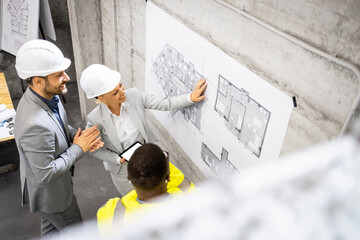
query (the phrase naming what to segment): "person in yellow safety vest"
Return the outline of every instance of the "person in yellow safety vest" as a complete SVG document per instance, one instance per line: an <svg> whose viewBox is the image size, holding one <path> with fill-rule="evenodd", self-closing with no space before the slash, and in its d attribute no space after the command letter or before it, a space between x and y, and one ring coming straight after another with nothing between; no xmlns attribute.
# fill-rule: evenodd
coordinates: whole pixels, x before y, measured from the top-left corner
<svg viewBox="0 0 360 240"><path fill-rule="evenodd" d="M146 209L155 207L163 202L163 198L160 201L158 197L166 197L171 198L188 193L195 189L194 184L185 178L184 174L175 166L169 162L169 156L167 152L163 152L156 144L147 143L137 149L129 160L128 167L128 178L134 187L134 189L122 198L113 198L108 200L106 204L99 209L97 213L97 220L99 233L103 236L110 236L115 228L121 226L123 222L129 222L134 215L140 210L142 212Z"/></svg>

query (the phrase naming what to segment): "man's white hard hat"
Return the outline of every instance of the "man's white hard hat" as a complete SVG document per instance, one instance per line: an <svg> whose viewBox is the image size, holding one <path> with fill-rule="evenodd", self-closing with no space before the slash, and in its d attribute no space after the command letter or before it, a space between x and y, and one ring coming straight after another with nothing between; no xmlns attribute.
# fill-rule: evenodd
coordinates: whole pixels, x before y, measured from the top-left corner
<svg viewBox="0 0 360 240"><path fill-rule="evenodd" d="M15 67L18 74L21 79L26 79L30 77L39 76L44 77L50 74L66 70L71 64L71 60L64 57L60 49L54 44L48 41L44 40L32 40L27 42L21 46L17 53Z"/></svg>
<svg viewBox="0 0 360 240"><path fill-rule="evenodd" d="M99 96L109 92L113 90L119 84L121 79L121 75L119 72L112 70L106 66L101 64L92 64L82 71L80 80L80 84L83 90L86 94L87 98L91 98Z"/></svg>

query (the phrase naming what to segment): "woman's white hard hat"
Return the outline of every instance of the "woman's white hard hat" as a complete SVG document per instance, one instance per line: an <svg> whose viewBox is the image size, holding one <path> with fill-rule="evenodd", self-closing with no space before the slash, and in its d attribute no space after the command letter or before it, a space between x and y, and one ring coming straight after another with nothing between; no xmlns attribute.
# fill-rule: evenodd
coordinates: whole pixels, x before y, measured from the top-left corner
<svg viewBox="0 0 360 240"><path fill-rule="evenodd" d="M30 77L40 76L43 77L58 72L66 70L71 64L71 60L64 57L60 49L54 44L48 41L44 40L32 40L23 44L18 51L16 57L16 62L15 67L18 74L21 79L26 79Z"/></svg>
<svg viewBox="0 0 360 240"><path fill-rule="evenodd" d="M101 95L105 94L113 90L120 83L121 77L120 73L116 71L112 70L106 66L101 64L92 64L82 71L80 80L80 84L88 99L91 98L97 97Z"/></svg>

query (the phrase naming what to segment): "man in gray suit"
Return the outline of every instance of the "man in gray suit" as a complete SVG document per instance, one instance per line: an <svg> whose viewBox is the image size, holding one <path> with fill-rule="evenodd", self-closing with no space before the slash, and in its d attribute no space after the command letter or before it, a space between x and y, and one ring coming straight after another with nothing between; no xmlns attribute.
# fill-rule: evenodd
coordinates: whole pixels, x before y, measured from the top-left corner
<svg viewBox="0 0 360 240"><path fill-rule="evenodd" d="M68 123L65 110L57 95L61 95L67 92L66 84L70 79L64 71L70 66L71 61L64 57L60 49L50 42L43 40L33 40L24 44L19 50L17 54L15 67L20 78L26 80L29 86L18 104L15 125L15 138L20 158L20 169L22 204L29 202L31 212L41 211L41 235L56 233L69 225L77 223L82 221L80 211L73 190L71 175L74 163L81 158L84 152L97 150L103 144L98 137L99 133L97 126L82 131L73 129Z"/></svg>
<svg viewBox="0 0 360 240"><path fill-rule="evenodd" d="M97 158L103 161L106 170L110 172L114 184L122 197L134 188L128 181L127 176L127 162L118 155L137 141L151 143L157 142L157 138L148 125L145 109L154 109L164 111L177 110L191 105L201 101L205 98L204 92L207 85L205 79L200 79L192 93L170 98L164 98L140 92L136 88L132 88L125 91L121 81L121 76L119 72L110 69L103 65L97 64L92 64L83 71L81 77L80 82L81 86L88 98L96 98L101 102L92 112L88 114L88 126L97 125L101 133L101 137L105 147L91 153Z"/></svg>

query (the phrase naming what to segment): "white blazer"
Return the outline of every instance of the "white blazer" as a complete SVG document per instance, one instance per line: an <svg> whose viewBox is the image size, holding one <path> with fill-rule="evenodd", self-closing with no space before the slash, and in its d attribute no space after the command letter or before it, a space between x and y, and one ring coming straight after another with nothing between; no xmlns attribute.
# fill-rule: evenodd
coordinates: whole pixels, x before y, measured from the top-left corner
<svg viewBox="0 0 360 240"><path fill-rule="evenodd" d="M125 103L123 103L124 109L128 114L146 142L153 142L157 141L157 138L150 128L146 119L146 114L145 109L153 109L165 111L176 110L189 106L193 103L188 100L188 94L176 97L168 98L163 98L141 92L135 88L132 88L125 91L127 99ZM119 154L124 150L121 145L121 142L118 135L110 114L109 113L105 104L101 103L87 116L87 128L97 124L101 134L102 141L104 142L104 146L98 150L90 154L103 161L106 170L116 174L119 172L121 166L117 162Z"/></svg>

